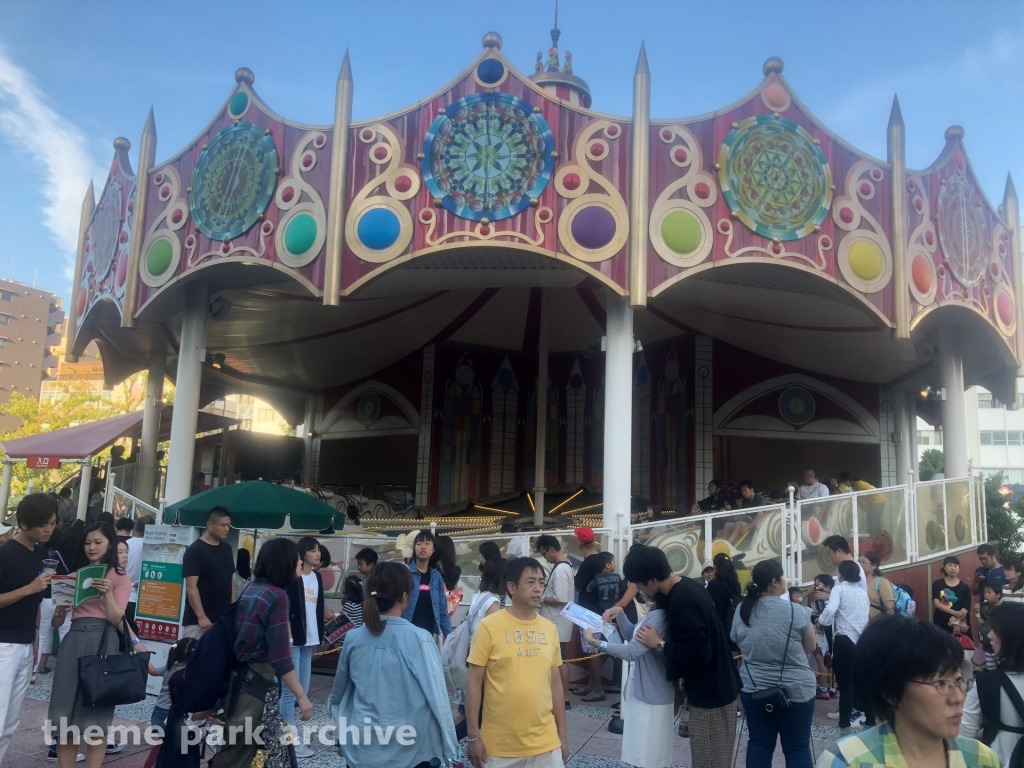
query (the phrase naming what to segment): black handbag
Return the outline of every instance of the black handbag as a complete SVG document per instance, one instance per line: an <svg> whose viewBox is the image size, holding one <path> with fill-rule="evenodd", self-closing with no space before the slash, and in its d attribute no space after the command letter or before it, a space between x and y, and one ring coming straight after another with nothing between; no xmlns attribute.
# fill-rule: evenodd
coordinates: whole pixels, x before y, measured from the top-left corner
<svg viewBox="0 0 1024 768"><path fill-rule="evenodd" d="M791 704L785 689L781 684L784 672L795 616L795 608L791 603L791 619L782 661L782 667L780 671L779 682L774 686L759 690L755 689L751 696L753 706L764 713L769 714L788 708ZM744 663L753 686L754 679L745 658Z"/></svg>
<svg viewBox="0 0 1024 768"><path fill-rule="evenodd" d="M104 707L135 703L145 699L148 680L149 652L136 653L131 645L127 653L107 654L103 652L107 647L107 633L113 629L109 621L100 639L100 654L78 658L79 691L84 706L95 707ZM130 638L127 620L123 619L122 629L125 637Z"/></svg>

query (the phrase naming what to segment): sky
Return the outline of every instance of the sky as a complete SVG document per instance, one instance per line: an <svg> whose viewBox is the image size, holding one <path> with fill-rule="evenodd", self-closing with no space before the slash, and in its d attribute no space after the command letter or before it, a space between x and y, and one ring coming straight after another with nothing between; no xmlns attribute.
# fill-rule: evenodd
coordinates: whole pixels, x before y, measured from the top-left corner
<svg viewBox="0 0 1024 768"><path fill-rule="evenodd" d="M149 107L155 110L158 137L157 162L176 154L205 126L234 86L233 71L244 65L256 72L255 90L278 114L301 122L328 124L333 121L334 87L345 50L350 50L355 86L353 118L364 119L402 109L445 85L480 53L482 35L494 29L504 37L503 53L524 72L531 72L537 51L548 48L555 0L413 2L409 0L270 2L266 0L179 0L171 4L89 0L0 0L0 275L70 297L81 204L90 180L103 184L117 135L130 138L132 164ZM762 80L761 64L772 55L785 60L785 77L805 105L834 132L863 151L884 159L886 127L894 93L898 94L906 125L909 168L926 168L944 147L943 131L952 123L964 126L967 152L990 201L1001 202L1007 171L1024 185L1024 4L1007 0L902 2L695 0L560 0L561 51L572 51L575 73L589 82L597 111L630 114L632 77L641 43L645 43L652 75L652 117L680 119L724 107L754 88Z"/></svg>

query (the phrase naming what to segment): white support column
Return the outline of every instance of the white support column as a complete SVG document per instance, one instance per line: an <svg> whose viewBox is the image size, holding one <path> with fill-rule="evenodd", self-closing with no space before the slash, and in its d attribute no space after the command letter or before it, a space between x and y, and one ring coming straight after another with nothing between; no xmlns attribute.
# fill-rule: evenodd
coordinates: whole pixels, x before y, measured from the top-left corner
<svg viewBox="0 0 1024 768"><path fill-rule="evenodd" d="M4 458L2 469L2 479L0 479L0 514L6 519L8 504L10 496L13 462Z"/></svg>
<svg viewBox="0 0 1024 768"><path fill-rule="evenodd" d="M904 391L898 391L893 394L896 446L896 485L908 485L915 461L916 455L916 447L912 441L913 431L911 423L910 394Z"/></svg>
<svg viewBox="0 0 1024 768"><path fill-rule="evenodd" d="M631 493L632 393L634 340L633 335L633 311L626 296L608 295L607 314L605 372L603 521L605 526L617 532L620 512L625 513L625 520L629 519Z"/></svg>
<svg viewBox="0 0 1024 768"><path fill-rule="evenodd" d="M108 513L112 512L113 491L116 481L116 473L112 468L112 460L108 456L106 467L103 511Z"/></svg>
<svg viewBox="0 0 1024 768"><path fill-rule="evenodd" d="M540 324L538 344L537 405L536 424L536 445L534 487L534 524L542 527L544 520L544 501L546 473L547 402L548 386L548 329L550 294L550 288L541 288Z"/></svg>
<svg viewBox="0 0 1024 768"><path fill-rule="evenodd" d="M909 449L911 464L909 468L911 471L911 479L913 483L919 482L918 436L917 429L917 403L916 398L908 394L909 405L910 445Z"/></svg>
<svg viewBox="0 0 1024 768"><path fill-rule="evenodd" d="M943 429L943 448L945 459L945 474L947 478L957 478L966 477L968 473L968 455L967 422L963 373L961 341L959 329L944 327L939 330L939 366L944 398L941 403L941 414Z"/></svg>
<svg viewBox="0 0 1024 768"><path fill-rule="evenodd" d="M189 497L191 487L202 370L206 352L205 348L208 316L208 286L194 283L186 286L174 406L172 420L165 497L168 505Z"/></svg>
<svg viewBox="0 0 1024 768"><path fill-rule="evenodd" d="M91 491L91 479L92 475L91 456L86 456L81 462L81 468L79 490L77 513L77 519L85 522L87 513Z"/></svg>
<svg viewBox="0 0 1024 768"><path fill-rule="evenodd" d="M151 350L143 417L141 440L141 449L137 465L135 486L133 495L151 505L156 495L157 464L156 456L160 428L164 380L166 372L166 345L162 337L155 336Z"/></svg>

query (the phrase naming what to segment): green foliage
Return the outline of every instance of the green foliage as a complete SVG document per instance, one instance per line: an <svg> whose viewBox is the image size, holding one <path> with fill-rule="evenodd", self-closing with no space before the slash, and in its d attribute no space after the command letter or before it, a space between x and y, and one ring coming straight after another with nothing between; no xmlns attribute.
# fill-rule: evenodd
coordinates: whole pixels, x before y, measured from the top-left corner
<svg viewBox="0 0 1024 768"><path fill-rule="evenodd" d="M1005 480L1001 473L985 476L985 503L989 541L998 542L1005 563L1011 553L1020 553L1024 545L1024 495L1006 507L1011 495L1002 495L999 490Z"/></svg>
<svg viewBox="0 0 1024 768"><path fill-rule="evenodd" d="M924 482L932 479L935 474L944 472L945 464L944 452L936 449L929 449L924 452L919 463L919 476L921 481Z"/></svg>

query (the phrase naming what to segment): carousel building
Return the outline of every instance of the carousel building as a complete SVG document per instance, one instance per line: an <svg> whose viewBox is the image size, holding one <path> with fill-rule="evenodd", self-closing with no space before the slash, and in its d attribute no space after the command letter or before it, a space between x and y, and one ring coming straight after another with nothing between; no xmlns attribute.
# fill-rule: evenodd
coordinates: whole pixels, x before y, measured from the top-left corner
<svg viewBox="0 0 1024 768"><path fill-rule="evenodd" d="M164 372L177 383L165 499L173 503L191 494L198 408L229 393L256 394L303 427L305 483L406 486L416 506L433 512L527 496L542 517L545 490L578 487L602 493L605 527L615 529L636 497L670 510L688 510L713 478L752 479L759 490L783 489L810 465L825 479L844 469L878 487L915 480L917 415L942 427L947 477L968 476L965 387L980 384L1011 404L1022 356L1019 202L1009 179L1000 205L990 203L970 166L961 127L950 127L940 157L926 170L906 168L903 116L894 100L885 159L874 158L844 142L816 119L783 78L783 61L769 58L753 91L711 114L670 120L651 115L650 73L641 47L629 117L594 112L589 88L558 49L558 33L528 76L504 57L499 34L486 34L480 56L446 86L407 109L371 120L351 120L354 83L347 54L338 81L334 123L308 126L280 117L258 96L252 71L240 68L222 107L189 145L158 163L156 121L149 115L134 170L121 137L104 187L85 196L67 349L72 357L96 340L110 384L144 368L151 372L136 489L153 476Z"/></svg>

